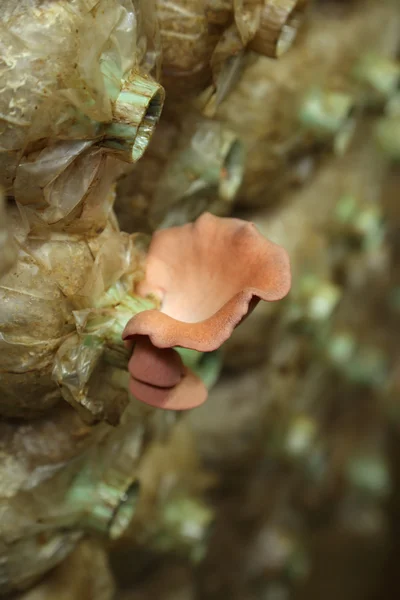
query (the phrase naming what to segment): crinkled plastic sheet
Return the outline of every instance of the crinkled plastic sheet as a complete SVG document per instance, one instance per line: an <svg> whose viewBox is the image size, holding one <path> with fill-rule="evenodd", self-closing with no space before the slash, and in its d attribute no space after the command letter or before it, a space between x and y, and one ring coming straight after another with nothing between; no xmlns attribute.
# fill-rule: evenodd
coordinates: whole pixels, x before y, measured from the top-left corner
<svg viewBox="0 0 400 600"><path fill-rule="evenodd" d="M151 88L155 96L162 93L150 79L146 80L146 70L158 71L159 51L154 5L146 0L102 0L95 2L80 0L43 3L25 0L17 4L12 0L2 2L2 19L0 23L0 85L3 90L0 101L0 182L14 195L32 228L51 226L71 230L71 221L79 221L74 230L88 230L104 226L113 200L109 197L111 186L123 168L118 161L106 155L117 151L112 143L115 137L115 124L119 125L121 117L114 114L122 85L140 68L143 77L138 85ZM129 126L129 122L121 124L120 136L139 136L139 130ZM156 115L150 117L141 145L146 144L157 119ZM157 111L161 110L162 96L159 96ZM137 143L131 138L127 146ZM144 116L147 108L143 105L142 111ZM148 43L147 34L152 36Z"/></svg>
<svg viewBox="0 0 400 600"><path fill-rule="evenodd" d="M112 341L119 348L123 349L121 334L126 323L140 306L133 301L120 311L121 297L133 291L134 282L142 276L142 251L135 246L134 237L120 232L113 222L109 222L102 234L92 237L48 231L23 238L21 220L15 217L15 232L20 248L18 262L0 281L0 362L2 403L0 410L3 415L29 418L34 414L39 414L60 399L60 395L68 395L64 382L75 378L71 365L79 371L78 379L79 399L85 403L85 387L102 354L106 340L110 342L111 331L115 331ZM80 310L96 310L96 306L108 310L107 317L96 329L96 344L87 345L87 337L77 319ZM77 346L73 360L69 353L62 370L63 374L52 380L53 363L60 346L65 347ZM124 399L127 395L124 375L125 362L121 368L123 384L117 385L119 395L124 386ZM114 385L114 363L106 368L110 384ZM113 404L114 397L110 396L106 401ZM77 345L71 342L78 338Z"/></svg>
<svg viewBox="0 0 400 600"><path fill-rule="evenodd" d="M20 251L18 264L0 281L0 370L9 372L20 373L32 370L44 368L50 361L55 349L62 339L66 335L72 330L72 322L70 316L72 305L63 295L51 275L45 270L27 253Z"/></svg>
<svg viewBox="0 0 400 600"><path fill-rule="evenodd" d="M124 172L124 165L116 159L105 154L101 149L91 146L91 142L60 142L43 150L34 162L23 161L18 169L14 185L16 197L20 207L32 230L39 230L47 226L55 230L75 232L95 232L104 227L110 215L114 201L114 183L118 175Z"/></svg>
<svg viewBox="0 0 400 600"><path fill-rule="evenodd" d="M126 528L135 510L138 488L134 466L141 455L145 428L143 412L131 410L125 422L116 430L105 425L92 428L83 426L80 418L66 406L36 421L35 427L21 422L2 423L0 448L4 459L0 465L0 594L31 585L35 579L61 561L72 549L84 531L94 531L109 537L118 537Z"/></svg>
<svg viewBox="0 0 400 600"><path fill-rule="evenodd" d="M128 278L125 285L120 281L100 300L104 307L74 311L77 333L62 344L55 358L53 376L61 388L63 397L80 413L83 419L90 423L105 420L113 425L117 424L129 400L128 389L129 376L127 370L130 355L122 343L122 332L129 319L138 312L154 306L153 304L135 297L130 292L132 280Z"/></svg>
<svg viewBox="0 0 400 600"><path fill-rule="evenodd" d="M4 89L1 101L2 125L1 140L4 151L21 151L28 143L45 138L74 137L73 132L77 116L82 120L75 127L75 138L81 138L94 133L96 122L110 121L112 114L112 99L116 99L119 89L119 81L110 81L102 72L102 65L112 62L121 78L132 68L137 42L137 19L130 2L121 3L111 0L90 3L85 1L40 3L25 0L16 6L14 0L5 0L2 4L1 45L2 66L1 84ZM47 60L50 48L52 61Z"/></svg>
<svg viewBox="0 0 400 600"><path fill-rule="evenodd" d="M77 309L72 312L76 333L66 339L59 349L54 359L53 376L59 387L64 398L89 422L105 420L114 425L118 423L129 399L127 366L129 355L122 342L122 332L129 319L139 311L152 307L151 303L136 297L133 293L135 282L142 277L142 256L134 242L134 236L114 231L112 226L101 235L88 243L95 260L87 273L84 285L76 293L73 300Z"/></svg>

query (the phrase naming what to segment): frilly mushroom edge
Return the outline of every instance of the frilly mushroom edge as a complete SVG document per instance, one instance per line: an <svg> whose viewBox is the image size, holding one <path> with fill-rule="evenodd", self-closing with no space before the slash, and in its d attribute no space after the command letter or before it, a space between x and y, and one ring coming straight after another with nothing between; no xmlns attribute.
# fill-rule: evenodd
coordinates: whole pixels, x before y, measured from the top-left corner
<svg viewBox="0 0 400 600"><path fill-rule="evenodd" d="M263 237L254 224L236 218L221 218L205 213L193 223L158 231L154 235L147 255L145 278L138 286L137 291L142 296L154 295L160 300L161 310L146 310L134 316L127 324L123 333L125 342L133 351L129 364L131 393L141 401L159 408L174 410L186 410L201 405L207 398L207 389L200 379L185 366L174 347L182 347L207 353L216 350L229 338L234 330L251 312L261 299L270 302L282 299L289 292L291 281L289 258L284 249Z"/></svg>

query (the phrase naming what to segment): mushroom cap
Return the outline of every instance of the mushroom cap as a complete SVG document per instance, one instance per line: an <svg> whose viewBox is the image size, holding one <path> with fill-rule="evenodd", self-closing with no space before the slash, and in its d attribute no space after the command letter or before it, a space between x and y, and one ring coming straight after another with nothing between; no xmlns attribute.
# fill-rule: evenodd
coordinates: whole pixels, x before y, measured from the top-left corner
<svg viewBox="0 0 400 600"><path fill-rule="evenodd" d="M156 232L151 243L147 259L145 280L138 286L138 292L142 295L156 294L161 300L161 310L150 310L139 313L128 322L123 333L123 340L134 339L137 335L148 336L153 346L160 348L183 347L205 352L214 351L229 338L235 328L251 311L259 300L275 301L284 297L290 289L291 279L289 259L285 250L262 236L253 223L231 218L221 218L205 213L193 223Z"/></svg>
<svg viewBox="0 0 400 600"><path fill-rule="evenodd" d="M131 376L139 382L166 389L176 386L181 380L185 372L182 360L178 353L171 348L161 349L153 346L147 336L138 336L135 341L134 351L128 365Z"/></svg>
<svg viewBox="0 0 400 600"><path fill-rule="evenodd" d="M208 391L203 382L193 373L187 368L185 374L178 385L171 388L163 388L143 383L132 377L129 386L130 391L136 398L149 405L166 410L187 410L197 407L205 402L208 395Z"/></svg>

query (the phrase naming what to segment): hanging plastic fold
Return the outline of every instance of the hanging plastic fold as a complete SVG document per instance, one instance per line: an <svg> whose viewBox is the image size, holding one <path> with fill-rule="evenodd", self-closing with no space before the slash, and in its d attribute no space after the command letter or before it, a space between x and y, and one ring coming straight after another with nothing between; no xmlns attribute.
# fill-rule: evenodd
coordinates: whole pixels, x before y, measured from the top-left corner
<svg viewBox="0 0 400 600"><path fill-rule="evenodd" d="M150 4L128 0L108 0L47 3L37 5L25 0L19 4L6 0L2 5L0 53L2 57L0 80L3 91L0 101L0 182L13 194L32 227L51 226L61 229L88 230L104 226L112 204L109 195L111 185L118 175L116 157L126 162L135 162L143 154L160 115L164 95L162 89L145 71L157 71L158 50L152 40L148 45L145 33L156 33L156 24ZM51 47L51 60L47 59Z"/></svg>
<svg viewBox="0 0 400 600"><path fill-rule="evenodd" d="M83 419L89 422L104 420L114 425L118 424L121 416L129 401L128 388L129 378L127 368L130 355L122 344L122 332L129 319L139 311L155 307L152 303L133 295L133 281L131 277L122 277L97 303L97 307L73 312L77 333L66 340L59 349L55 358L53 376L60 387L64 398L80 413Z"/></svg>

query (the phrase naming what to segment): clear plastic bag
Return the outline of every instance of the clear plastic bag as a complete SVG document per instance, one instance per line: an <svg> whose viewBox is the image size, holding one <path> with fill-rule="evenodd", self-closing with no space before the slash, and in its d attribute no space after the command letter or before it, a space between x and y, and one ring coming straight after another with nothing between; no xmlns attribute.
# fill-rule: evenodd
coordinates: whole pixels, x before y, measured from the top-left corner
<svg viewBox="0 0 400 600"><path fill-rule="evenodd" d="M135 511L139 489L135 467L142 453L146 411L131 408L123 424L117 429L104 425L89 427L84 425L78 415L66 405L36 420L34 425L19 421L9 422L3 421L0 427L0 449L2 456L0 467L0 594L31 586L41 575L66 558L85 531L95 532L107 538L117 538L125 531Z"/></svg>
<svg viewBox="0 0 400 600"><path fill-rule="evenodd" d="M112 183L120 173L110 153L127 162L138 160L144 151L160 114L163 100L163 89L147 75L147 70L157 70L158 52L154 9L142 0L101 0L97 2L82 0L41 3L25 0L16 6L13 1L4 0L0 25L0 84L3 90L0 103L0 182L16 199L32 227L56 226L60 229L70 226L69 219L80 220L79 229L103 226L109 210L107 197ZM101 214L87 218L87 211L93 212L93 205L102 207ZM146 32L154 36L148 45ZM51 60L47 59L51 47Z"/></svg>
<svg viewBox="0 0 400 600"><path fill-rule="evenodd" d="M143 310L144 306L133 295L134 282L142 276L143 251L135 245L135 237L120 232L114 222L109 222L102 234L94 237L48 231L32 236L24 237L23 221L14 213L14 234L20 246L18 261L0 280L0 367L2 373L0 388L2 394L1 415L29 418L46 410L64 396L70 401L70 389L75 386L81 403L89 402L88 380L103 353L105 345L115 345L125 357L125 369L127 362L121 336L125 324L137 310ZM115 396L103 392L108 404L114 407L112 417L99 410L94 417L117 421L127 401L128 395L124 381L116 387L118 398L123 391L124 402L114 402ZM115 382L114 363L107 362L107 377L112 388ZM52 373L56 355L56 372ZM88 344L88 338L95 340L92 345Z"/></svg>

